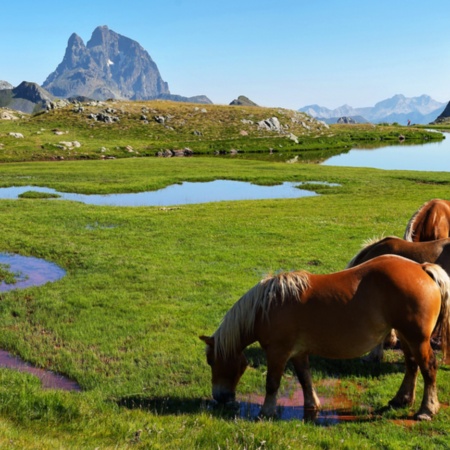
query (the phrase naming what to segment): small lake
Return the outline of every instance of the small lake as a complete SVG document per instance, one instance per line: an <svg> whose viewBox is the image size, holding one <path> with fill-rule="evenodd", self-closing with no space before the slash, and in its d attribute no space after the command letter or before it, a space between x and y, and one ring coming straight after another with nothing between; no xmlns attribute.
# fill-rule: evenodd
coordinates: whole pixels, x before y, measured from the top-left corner
<svg viewBox="0 0 450 450"><path fill-rule="evenodd" d="M450 133L443 133L446 138L442 141L423 144L411 145L406 141L395 145L378 148L356 148L351 150L347 153L331 157L321 164L331 166L364 167L392 170L444 171L450 171Z"/></svg>
<svg viewBox="0 0 450 450"><path fill-rule="evenodd" d="M0 199L17 199L19 195L27 191L31 191L56 194L62 199L80 202L95 205L120 206L166 206L224 201L294 198L317 196L315 192L298 188L303 183L297 182L285 182L281 184L272 186L263 186L245 182L226 180L217 180L209 182L184 182L180 184L172 185L160 190L135 193L128 193L101 195L94 194L90 195L59 192L49 188L32 186L0 188ZM325 182L316 184L330 184Z"/></svg>

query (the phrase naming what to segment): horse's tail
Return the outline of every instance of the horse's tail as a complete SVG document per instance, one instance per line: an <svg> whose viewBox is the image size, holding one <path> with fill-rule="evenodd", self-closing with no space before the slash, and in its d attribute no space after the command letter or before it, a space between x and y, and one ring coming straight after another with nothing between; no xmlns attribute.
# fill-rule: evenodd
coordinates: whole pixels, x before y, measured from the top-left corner
<svg viewBox="0 0 450 450"><path fill-rule="evenodd" d="M439 318L436 327L441 327L440 333L441 335L441 345L443 356L444 363L450 363L450 355L448 355L450 348L450 278L446 271L436 264L428 263L424 263L422 266L425 271L436 283L440 290L441 296L441 309Z"/></svg>

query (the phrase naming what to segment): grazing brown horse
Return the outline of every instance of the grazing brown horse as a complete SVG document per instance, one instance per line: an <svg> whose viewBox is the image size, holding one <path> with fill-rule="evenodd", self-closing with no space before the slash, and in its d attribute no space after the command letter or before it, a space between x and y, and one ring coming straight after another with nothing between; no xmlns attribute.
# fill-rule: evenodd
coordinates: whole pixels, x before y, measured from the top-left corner
<svg viewBox="0 0 450 450"><path fill-rule="evenodd" d="M420 263L429 262L439 264L450 276L450 238L445 238L436 240L421 242L413 242L393 236L389 236L378 240L369 241L359 253L348 263L347 268L353 267L357 265L381 255L389 254L393 254L407 258Z"/></svg>
<svg viewBox="0 0 450 450"><path fill-rule="evenodd" d="M405 231L404 238L406 240L416 242L433 240L450 237L450 201L439 199L433 199L424 204L414 213L409 222Z"/></svg>
<svg viewBox="0 0 450 450"><path fill-rule="evenodd" d="M443 350L445 357L450 344L450 278L440 266L428 263L422 264L394 255L384 255L345 271L322 275L317 275L302 271L283 273L263 280L243 295L227 313L213 336L200 336L206 344L206 357L212 371L212 396L218 403L234 402L236 387L248 364L242 350L257 340L265 352L267 359L266 393L261 416L276 416L276 398L286 363L291 360L304 394L304 406L306 410L319 410L320 403L313 387L309 366L309 354L328 358L345 359L361 356L383 340L393 327L397 330L402 340L406 366L404 378L399 390L390 403L393 408L413 405L417 375L420 368L424 383L423 399L415 418L428 421L439 409L436 384L437 361L430 345L430 337L437 324L442 324Z"/></svg>
<svg viewBox="0 0 450 450"><path fill-rule="evenodd" d="M381 255L392 254L404 257L420 263L428 262L438 264L450 275L450 238L445 238L431 241L421 242L411 242L394 236L390 236L377 240L369 241L363 249L348 263L347 268L350 268ZM383 342L371 351L369 355L364 358L367 361L381 361L383 358ZM395 343L396 335L393 329L388 339L391 344Z"/></svg>

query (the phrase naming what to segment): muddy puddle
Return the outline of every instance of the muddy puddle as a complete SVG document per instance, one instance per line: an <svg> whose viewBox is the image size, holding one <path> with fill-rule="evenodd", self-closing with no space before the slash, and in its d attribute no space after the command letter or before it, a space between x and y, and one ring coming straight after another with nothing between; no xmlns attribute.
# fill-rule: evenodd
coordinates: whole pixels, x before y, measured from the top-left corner
<svg viewBox="0 0 450 450"><path fill-rule="evenodd" d="M56 281L63 277L66 272L56 264L34 257L27 257L14 254L0 253L0 264L4 265L8 271L14 274L16 282L12 283L1 282L0 287L0 292L10 291L16 289L22 289L33 286L37 286ZM4 350L0 350L0 368L6 368L28 373L40 378L43 389L53 389L69 391L81 391L80 387L76 382L56 373L41 368L37 368Z"/></svg>
<svg viewBox="0 0 450 450"><path fill-rule="evenodd" d="M8 352L0 349L0 368L6 368L28 373L37 377L41 380L42 388L45 389L53 389L69 391L81 391L80 386L74 381L51 371L35 367L18 357L12 355Z"/></svg>
<svg viewBox="0 0 450 450"><path fill-rule="evenodd" d="M311 421L320 425L332 425L340 422L365 420L363 415L356 415L352 412L353 404L346 396L339 392L339 382L335 379L332 393L328 396L319 396L321 407L320 411L315 411L305 410L303 391L297 382L291 381L282 391L279 395L277 403L278 407L277 415L279 420L300 420ZM264 395L253 394L246 396L238 396L239 406L239 417L251 420L257 419L262 405L264 401ZM370 414L370 410L366 413Z"/></svg>
<svg viewBox="0 0 450 450"><path fill-rule="evenodd" d="M318 395L321 403L321 409L318 411L305 410L303 393L300 385L293 380L281 392L278 397L278 403L277 419L286 421L295 420L312 422L317 425L330 426L346 422L363 422L377 420L376 415L370 407L353 403L342 391L339 380L326 380L321 385L326 387L327 395ZM264 395L252 394L247 396L241 395L236 397L239 403L239 417L248 420L257 420L261 407L264 401ZM416 421L410 418L393 421L400 426L412 426ZM358 413L354 412L357 408Z"/></svg>

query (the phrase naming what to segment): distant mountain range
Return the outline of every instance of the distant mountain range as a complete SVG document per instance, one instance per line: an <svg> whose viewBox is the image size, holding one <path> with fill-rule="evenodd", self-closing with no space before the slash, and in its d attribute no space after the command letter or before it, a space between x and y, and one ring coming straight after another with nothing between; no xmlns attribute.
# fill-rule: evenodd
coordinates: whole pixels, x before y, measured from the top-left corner
<svg viewBox="0 0 450 450"><path fill-rule="evenodd" d="M419 97L408 98L403 95L396 95L391 98L378 102L372 107L353 108L347 104L335 109L330 109L317 105L310 105L300 108L299 111L305 112L313 117L328 123L336 123L340 117L345 117L352 118L357 122L364 122L381 123L383 122L405 124L409 122L417 124L427 124L434 121L443 111L447 104L436 101L426 94Z"/></svg>

